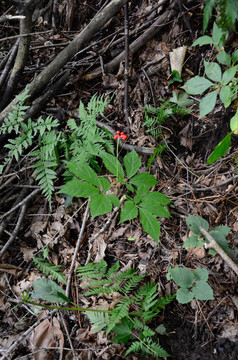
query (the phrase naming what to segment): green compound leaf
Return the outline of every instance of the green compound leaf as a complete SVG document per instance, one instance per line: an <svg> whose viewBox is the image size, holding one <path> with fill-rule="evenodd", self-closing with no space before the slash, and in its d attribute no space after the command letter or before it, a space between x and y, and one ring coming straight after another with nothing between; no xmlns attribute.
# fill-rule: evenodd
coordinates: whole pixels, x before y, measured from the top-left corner
<svg viewBox="0 0 238 360"><path fill-rule="evenodd" d="M212 153L209 157L207 161L207 164L211 164L215 162L216 160L225 155L228 151L231 145L231 134L233 133L228 133L221 142L217 145Z"/></svg>
<svg viewBox="0 0 238 360"><path fill-rule="evenodd" d="M101 185L104 192L108 191L111 187L111 185L108 179L107 179L103 177L102 177L98 179L100 180L99 181Z"/></svg>
<svg viewBox="0 0 238 360"><path fill-rule="evenodd" d="M126 317L124 317L119 324L115 324L117 325L111 330L118 335L114 337L111 341L113 343L122 343L126 344L129 340L131 336L132 331L134 327L134 325L132 321Z"/></svg>
<svg viewBox="0 0 238 360"><path fill-rule="evenodd" d="M225 51L221 51L219 54L218 52L217 59L220 63L224 65L229 66L231 65L231 56L227 53Z"/></svg>
<svg viewBox="0 0 238 360"><path fill-rule="evenodd" d="M197 268L193 273L195 278L197 279L195 280L203 281L207 281L208 279L208 271L204 268Z"/></svg>
<svg viewBox="0 0 238 360"><path fill-rule="evenodd" d="M93 169L89 166L85 164L83 164L72 162L68 162L68 167L71 173L76 176L80 179L82 179L98 187L100 187L100 183L98 177L98 176Z"/></svg>
<svg viewBox="0 0 238 360"><path fill-rule="evenodd" d="M194 297L193 292L190 291L186 288L179 288L177 292L176 297L177 301L182 304L185 304L191 301Z"/></svg>
<svg viewBox="0 0 238 360"><path fill-rule="evenodd" d="M183 246L185 248L204 247L202 246L204 246L204 242L198 239L198 236L194 235L192 235L186 239Z"/></svg>
<svg viewBox="0 0 238 360"><path fill-rule="evenodd" d="M208 78L214 81L219 82L221 81L222 72L221 71L221 66L220 68L219 64L215 63L214 62L210 63L205 60L204 59L205 71L205 72Z"/></svg>
<svg viewBox="0 0 238 360"><path fill-rule="evenodd" d="M134 203L130 200L127 200L125 203L120 215L120 219L119 224L126 221L136 218L138 214L138 210Z"/></svg>
<svg viewBox="0 0 238 360"><path fill-rule="evenodd" d="M153 216L151 212L145 209L141 208L139 210L141 223L143 228L156 242L158 245L158 242L160 234L160 225L157 219Z"/></svg>
<svg viewBox="0 0 238 360"><path fill-rule="evenodd" d="M231 98L232 94L230 86L222 86L220 92L220 99L223 103L225 107L226 108L230 106L231 102Z"/></svg>
<svg viewBox="0 0 238 360"><path fill-rule="evenodd" d="M187 81L185 85L180 88L182 88L188 93L194 95L202 94L205 91L214 84L209 80L203 77L197 76L195 76Z"/></svg>
<svg viewBox="0 0 238 360"><path fill-rule="evenodd" d="M216 90L206 95L200 102L199 108L200 110L200 118L201 118L211 112L214 108L216 103L217 97L217 92Z"/></svg>
<svg viewBox="0 0 238 360"><path fill-rule="evenodd" d="M213 25L212 38L215 44L218 45L219 45L220 42L222 38L223 34L223 30L217 26L217 25L214 21Z"/></svg>
<svg viewBox="0 0 238 360"><path fill-rule="evenodd" d="M232 55L232 63L235 64L233 63L237 62L238 58L238 48L237 51L236 49Z"/></svg>
<svg viewBox="0 0 238 360"><path fill-rule="evenodd" d="M231 118L230 123L230 127L232 131L236 134L238 134L238 108L234 116Z"/></svg>
<svg viewBox="0 0 238 360"><path fill-rule="evenodd" d="M188 288L192 287L192 285L195 279L193 273L193 272L186 268L182 268L177 266L173 269L171 269L170 268L169 273L176 284L182 288Z"/></svg>
<svg viewBox="0 0 238 360"><path fill-rule="evenodd" d="M204 228L206 230L208 230L209 226L208 222L204 219L199 216L191 215L186 217L186 222L189 228L194 234L199 235L201 233L199 229L200 226Z"/></svg>
<svg viewBox="0 0 238 360"><path fill-rule="evenodd" d="M213 39L209 36L205 35L206 36L202 36L197 39L192 45L193 46L200 45L198 46L208 45L206 44L211 44L213 43Z"/></svg>
<svg viewBox="0 0 238 360"><path fill-rule="evenodd" d="M135 152L137 151L133 150L124 157L124 159L123 159L126 171L127 177L130 178L136 174L139 169L141 165L141 161L139 155Z"/></svg>
<svg viewBox="0 0 238 360"><path fill-rule="evenodd" d="M209 284L205 281L198 281L192 290L192 291L194 295L198 300L214 300L213 291Z"/></svg>
<svg viewBox="0 0 238 360"><path fill-rule="evenodd" d="M116 157L112 155L107 153L103 153L102 158L104 164L107 169L114 175L123 180L124 178L124 172L122 166Z"/></svg>
<svg viewBox="0 0 238 360"><path fill-rule="evenodd" d="M74 197L81 197L86 198L92 196L93 196L99 193L99 190L90 184L87 183L77 179L72 179L72 180L68 182L63 186L59 192L65 194L70 195Z"/></svg>
<svg viewBox="0 0 238 360"><path fill-rule="evenodd" d="M159 204L155 201L154 200L152 201L149 199L147 199L147 195L143 201L139 204L139 206L149 211L154 215L161 217L171 217L171 216L168 210Z"/></svg>
<svg viewBox="0 0 238 360"><path fill-rule="evenodd" d="M154 186L157 182L157 181L153 175L146 173L142 173L135 175L130 181L130 183L136 186L144 185L148 187L148 188Z"/></svg>
<svg viewBox="0 0 238 360"><path fill-rule="evenodd" d="M221 227L216 227L215 229L209 232L209 233L223 250L229 255L230 255L230 250L228 244L228 243L225 237L226 235L225 228L223 233Z"/></svg>
<svg viewBox="0 0 238 360"><path fill-rule="evenodd" d="M228 83L234 78L238 68L238 65L237 65L235 66L234 66L226 70L223 74L222 79L222 83L226 84Z"/></svg>
<svg viewBox="0 0 238 360"><path fill-rule="evenodd" d="M110 200L108 199L106 195L100 194L98 194L91 197L89 205L92 216L92 218L95 218L97 216L108 213L112 210L112 204Z"/></svg>
<svg viewBox="0 0 238 360"><path fill-rule="evenodd" d="M146 200L148 200L157 202L162 205L167 205L172 201L163 194L159 192L155 191L153 192L151 192L146 195Z"/></svg>
<svg viewBox="0 0 238 360"><path fill-rule="evenodd" d="M112 194L108 194L105 196L107 196L110 201L111 201L113 205L119 208L120 204L120 202L116 195Z"/></svg>
<svg viewBox="0 0 238 360"><path fill-rule="evenodd" d="M34 282L33 286L32 299L39 299L39 298L46 301L57 303L64 303L65 301L62 296L59 296L58 293L63 295L65 298L64 291L64 290L53 281L49 279L43 278L42 279L38 279ZM69 302L72 302L69 300L68 298Z"/></svg>

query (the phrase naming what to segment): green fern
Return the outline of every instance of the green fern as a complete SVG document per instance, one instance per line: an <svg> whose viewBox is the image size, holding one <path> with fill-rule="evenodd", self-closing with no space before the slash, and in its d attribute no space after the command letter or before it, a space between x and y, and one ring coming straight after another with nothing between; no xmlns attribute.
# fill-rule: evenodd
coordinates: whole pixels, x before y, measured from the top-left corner
<svg viewBox="0 0 238 360"><path fill-rule="evenodd" d="M126 355L132 352L142 352L146 355L161 356L166 356L168 355L158 344L155 333L146 323L157 316L157 315L166 304L173 300L174 296L169 296L159 302L159 296L156 284L150 283L140 284L144 277L143 275L137 275L135 270L131 269L123 271L119 271L119 262L117 261L111 268L107 269L107 264L104 260L96 264L90 263L83 267L77 268L77 272L79 277L83 282L82 288L86 288L86 292L84 292L84 296L102 294L108 294L116 292L120 294L118 302L110 314L104 315L99 315L95 312L87 314L92 324L93 331L105 330L107 335L111 332L117 335L111 341L117 343L123 342L125 344L129 341L133 342L126 353ZM134 334L139 332L139 338ZM129 311L134 309L134 313Z"/></svg>
<svg viewBox="0 0 238 360"><path fill-rule="evenodd" d="M34 264L39 268L41 272L47 275L51 275L52 279L57 281L60 283L64 283L66 279L66 276L61 272L61 268L60 265L53 265L55 264L45 262L45 259L41 258L34 257L33 260Z"/></svg>

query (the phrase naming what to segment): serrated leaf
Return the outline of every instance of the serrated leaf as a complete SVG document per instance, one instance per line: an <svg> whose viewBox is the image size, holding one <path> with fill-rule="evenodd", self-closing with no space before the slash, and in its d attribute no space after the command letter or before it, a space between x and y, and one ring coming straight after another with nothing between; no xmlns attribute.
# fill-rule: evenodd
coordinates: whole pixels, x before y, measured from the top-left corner
<svg viewBox="0 0 238 360"><path fill-rule="evenodd" d="M180 87L182 88L188 93L194 95L202 94L205 91L214 84L209 80L203 77L197 76L195 76L187 81L184 86Z"/></svg>
<svg viewBox="0 0 238 360"><path fill-rule="evenodd" d="M169 272L172 278L175 282L176 284L182 288L190 288L192 285L194 281L194 277L193 273L189 269L176 266L174 269L170 269Z"/></svg>
<svg viewBox="0 0 238 360"><path fill-rule="evenodd" d="M235 66L234 66L226 70L223 74L222 79L222 83L226 84L230 82L235 76L238 68L238 65L237 65Z"/></svg>
<svg viewBox="0 0 238 360"><path fill-rule="evenodd" d="M209 157L207 161L207 164L211 164L215 162L216 160L225 155L228 151L231 145L231 134L233 133L228 133L223 140L217 145L212 153Z"/></svg>
<svg viewBox="0 0 238 360"><path fill-rule="evenodd" d="M135 175L130 181L130 183L136 186L144 185L148 187L148 188L154 186L157 182L157 181L153 175L146 173L142 173Z"/></svg>
<svg viewBox="0 0 238 360"><path fill-rule="evenodd" d="M124 206L121 211L119 224L126 221L133 219L138 216L138 210L134 203L130 200L127 200L124 205Z"/></svg>
<svg viewBox="0 0 238 360"><path fill-rule="evenodd" d="M139 210L141 223L143 228L156 242L158 245L158 242L160 234L160 225L158 221L148 210L141 208Z"/></svg>
<svg viewBox="0 0 238 360"><path fill-rule="evenodd" d="M230 123L230 127L232 131L236 134L238 134L238 108L234 116L231 118Z"/></svg>
<svg viewBox="0 0 238 360"><path fill-rule="evenodd" d="M216 22L214 22L213 25L212 38L215 44L218 45L219 45L221 38L222 40L223 33L222 29L217 26Z"/></svg>
<svg viewBox="0 0 238 360"><path fill-rule="evenodd" d="M221 64L229 66L231 65L231 57L228 53L223 50L223 52L222 50L219 54L218 52L217 59Z"/></svg>
<svg viewBox="0 0 238 360"><path fill-rule="evenodd" d="M99 181L101 185L104 192L108 191L111 187L111 185L108 179L107 179L103 177L102 177L98 179L100 180Z"/></svg>
<svg viewBox="0 0 238 360"><path fill-rule="evenodd" d="M114 343L119 343L121 342L125 344L129 341L134 326L133 322L126 317L124 317L119 324L115 324L117 325L111 330L118 335L112 339L111 342Z"/></svg>
<svg viewBox="0 0 238 360"><path fill-rule="evenodd" d="M230 253L230 251L227 240L226 239L224 234L219 229L215 228L215 229L209 232L209 233L214 239L223 250L229 255Z"/></svg>
<svg viewBox="0 0 238 360"><path fill-rule="evenodd" d="M214 108L216 104L217 96L217 90L214 91L206 95L200 102L199 106L200 114L200 118L201 118L211 112Z"/></svg>
<svg viewBox="0 0 238 360"><path fill-rule="evenodd" d="M221 75L222 77L221 69L220 65L214 62L212 62L210 63L205 60L204 59L205 71L205 72L208 78L214 81L219 82L221 81Z"/></svg>
<svg viewBox="0 0 238 360"><path fill-rule="evenodd" d="M63 186L59 192L65 194L70 195L74 197L81 197L86 198L95 195L99 193L99 190L90 184L87 183L79 180L77 179L72 179L72 180L68 182Z"/></svg>
<svg viewBox="0 0 238 360"><path fill-rule="evenodd" d="M130 178L136 174L141 166L141 161L139 155L137 154L135 150L132 151L126 155L125 156L123 160L126 171L127 177Z"/></svg>
<svg viewBox="0 0 238 360"><path fill-rule="evenodd" d="M216 0L207 0L203 11L203 32L204 34L206 30L210 19L212 15L212 11Z"/></svg>
<svg viewBox="0 0 238 360"><path fill-rule="evenodd" d="M189 228L194 234L199 235L201 233L199 229L200 226L207 230L209 229L209 225L207 221L199 216L191 215L190 215L186 217L186 222Z"/></svg>
<svg viewBox="0 0 238 360"><path fill-rule="evenodd" d="M107 196L114 206L118 207L119 209L120 205L120 202L116 195L112 194L108 194L105 196Z"/></svg>
<svg viewBox="0 0 238 360"><path fill-rule="evenodd" d="M212 288L210 286L207 282L203 281L198 281L195 286L192 290L194 297L195 297L199 300L212 300L214 299L213 292Z"/></svg>
<svg viewBox="0 0 238 360"><path fill-rule="evenodd" d="M200 37L192 44L192 46L196 46L197 45L201 46L209 44L212 44L213 43L213 39L209 36L205 35Z"/></svg>
<svg viewBox="0 0 238 360"><path fill-rule="evenodd" d="M231 88L228 86L222 86L220 92L220 99L223 103L225 107L226 108L230 106L231 102L231 97L232 93L231 92Z"/></svg>
<svg viewBox="0 0 238 360"><path fill-rule="evenodd" d="M143 199L139 205L139 206L149 211L154 215L161 217L171 217L169 211L155 201L148 200L146 197L144 200Z"/></svg>
<svg viewBox="0 0 238 360"><path fill-rule="evenodd" d="M186 288L179 288L177 292L176 297L177 301L182 304L185 304L191 301L194 297L193 293Z"/></svg>
<svg viewBox="0 0 238 360"><path fill-rule="evenodd" d="M155 192L150 192L147 194L146 195L146 199L151 201L155 201L161 204L162 205L167 205L172 201L169 199L163 194L157 191L153 191Z"/></svg>
<svg viewBox="0 0 238 360"><path fill-rule="evenodd" d="M95 218L97 216L108 213L112 210L112 204L111 202L106 195L100 194L98 194L91 197L89 205L92 216L92 218Z"/></svg>
<svg viewBox="0 0 238 360"><path fill-rule="evenodd" d="M64 303L65 301L62 297L57 294L62 293L64 296L64 290L53 281L49 279L43 278L42 279L38 279L34 282L33 287L34 290L31 296L34 300L39 298L46 301L58 303Z"/></svg>
<svg viewBox="0 0 238 360"><path fill-rule="evenodd" d="M103 153L102 158L104 164L107 169L108 170L114 175L121 179L124 179L124 172L122 166L116 157L112 155L107 153Z"/></svg>
<svg viewBox="0 0 238 360"><path fill-rule="evenodd" d="M234 51L232 55L232 63L235 64L233 63L237 62L238 58L238 49Z"/></svg>
<svg viewBox="0 0 238 360"><path fill-rule="evenodd" d="M82 179L90 183L91 184L95 185L98 187L100 187L100 183L98 177L98 176L92 168L86 164L77 163L70 161L67 165L69 170L72 174L76 176L80 179Z"/></svg>

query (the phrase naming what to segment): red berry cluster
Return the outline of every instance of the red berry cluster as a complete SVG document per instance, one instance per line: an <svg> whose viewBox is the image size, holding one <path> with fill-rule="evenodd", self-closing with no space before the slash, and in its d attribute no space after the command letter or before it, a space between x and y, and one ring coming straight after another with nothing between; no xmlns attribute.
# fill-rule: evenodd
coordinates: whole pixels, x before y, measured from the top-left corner
<svg viewBox="0 0 238 360"><path fill-rule="evenodd" d="M116 131L116 135L114 135L113 139L115 139L115 140L119 138L123 140L126 140L127 138L127 136L124 132Z"/></svg>

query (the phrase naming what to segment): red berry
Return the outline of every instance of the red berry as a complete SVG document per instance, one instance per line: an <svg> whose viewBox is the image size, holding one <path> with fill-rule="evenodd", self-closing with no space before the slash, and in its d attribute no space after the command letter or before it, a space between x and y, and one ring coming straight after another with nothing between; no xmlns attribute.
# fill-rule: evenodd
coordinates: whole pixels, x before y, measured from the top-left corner
<svg viewBox="0 0 238 360"><path fill-rule="evenodd" d="M115 140L118 139L119 135L114 135L113 139Z"/></svg>
<svg viewBox="0 0 238 360"><path fill-rule="evenodd" d="M121 134L121 139L126 140L127 139L127 135L123 134L122 136Z"/></svg>
<svg viewBox="0 0 238 360"><path fill-rule="evenodd" d="M124 132L119 133L122 135L125 135Z"/></svg>
<svg viewBox="0 0 238 360"><path fill-rule="evenodd" d="M120 131L116 131L116 134L120 135Z"/></svg>

